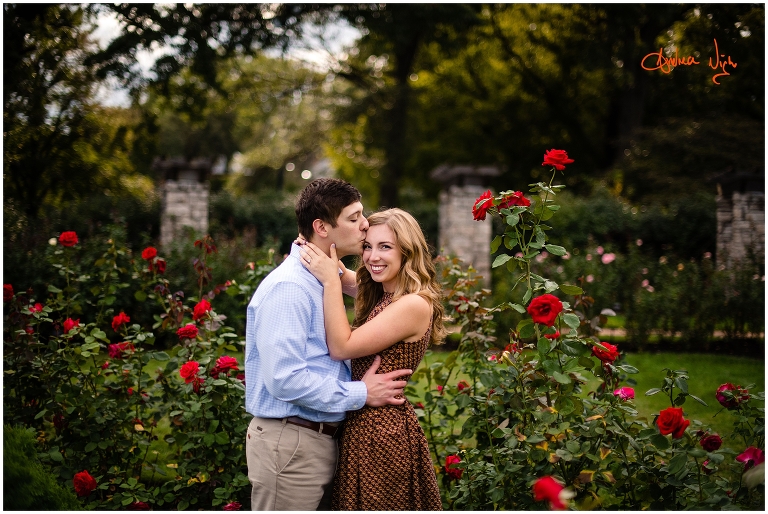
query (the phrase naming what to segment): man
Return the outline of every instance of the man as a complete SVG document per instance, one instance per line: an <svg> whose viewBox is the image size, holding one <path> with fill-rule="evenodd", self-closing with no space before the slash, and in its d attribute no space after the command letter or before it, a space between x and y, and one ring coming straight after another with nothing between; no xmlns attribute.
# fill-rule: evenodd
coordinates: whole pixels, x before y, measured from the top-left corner
<svg viewBox="0 0 768 514"><path fill-rule="evenodd" d="M262 281L247 308L245 363L246 385L246 410L254 416L247 430L246 451L249 479L252 485L251 510L330 510L330 497L337 458L336 432L347 411L360 409L365 404L375 406L403 404L404 398L394 398L402 394L406 381L394 381L412 370L398 370L384 374L376 374L380 360L379 356L360 382L352 382L349 363L331 360L326 343L323 313L323 287L301 263L299 247L294 244L288 257ZM360 255L368 226L358 190L343 180L321 178L310 183L300 194L296 207L299 233L330 255L330 244L335 243L338 256Z"/></svg>

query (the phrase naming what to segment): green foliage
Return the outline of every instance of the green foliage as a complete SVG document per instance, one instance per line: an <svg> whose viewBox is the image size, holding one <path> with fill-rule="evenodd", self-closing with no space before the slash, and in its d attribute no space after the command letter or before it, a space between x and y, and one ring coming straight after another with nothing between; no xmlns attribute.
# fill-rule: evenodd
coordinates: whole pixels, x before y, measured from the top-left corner
<svg viewBox="0 0 768 514"><path fill-rule="evenodd" d="M141 501L155 507L183 509L190 507L210 509L229 501L247 502L249 484L245 473L244 434L247 422L240 363L218 359L240 353L243 343L217 310L217 296L239 300L241 309L265 274L275 266L271 259L258 261L229 284L214 286L210 257L218 252L211 238L195 241L197 256L193 263L197 298L170 290L170 282L158 269L159 257L131 259L131 253L121 245L121 232L118 228L107 241L102 237L70 247L48 247L47 258L60 276L48 285L48 298L31 296L22 289L4 304L4 417L8 422L33 428L41 445L41 458L59 480L70 481L76 473L87 469L99 486L83 500L89 509L121 509ZM76 257L91 243L103 249L100 258L86 262ZM177 340L170 352L163 351L154 345L160 336ZM175 334L178 328L192 323L200 332L183 338ZM180 375L180 370L193 360L199 368L190 375ZM211 300L213 308L201 311L201 296ZM124 311L131 319L119 325L114 317ZM146 370L150 362L162 363L152 374ZM73 319L79 322L70 328L64 321ZM42 305L38 311L29 310L36 302Z"/></svg>
<svg viewBox="0 0 768 514"><path fill-rule="evenodd" d="M4 425L3 436L3 454L4 466L3 471L4 491L3 506L5 510L82 510L79 502L71 489L66 489L58 483L50 471L44 468L37 457L36 444L34 430L26 429Z"/></svg>

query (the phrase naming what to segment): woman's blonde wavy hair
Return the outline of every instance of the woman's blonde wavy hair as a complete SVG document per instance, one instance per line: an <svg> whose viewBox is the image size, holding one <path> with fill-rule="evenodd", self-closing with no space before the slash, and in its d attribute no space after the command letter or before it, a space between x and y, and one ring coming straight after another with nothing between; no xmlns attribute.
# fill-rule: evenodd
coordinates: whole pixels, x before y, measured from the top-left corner
<svg viewBox="0 0 768 514"><path fill-rule="evenodd" d="M367 218L370 226L385 224L391 229L395 237L395 243L402 254L402 263L392 301L396 301L404 295L416 293L428 301L432 307L432 318L430 343L439 344L447 334L443 323L444 311L442 303L442 290L427 242L417 221L406 211L395 208L374 213ZM357 327L363 324L384 293L382 284L374 281L362 261L355 275L358 288L355 304L355 319L353 325Z"/></svg>

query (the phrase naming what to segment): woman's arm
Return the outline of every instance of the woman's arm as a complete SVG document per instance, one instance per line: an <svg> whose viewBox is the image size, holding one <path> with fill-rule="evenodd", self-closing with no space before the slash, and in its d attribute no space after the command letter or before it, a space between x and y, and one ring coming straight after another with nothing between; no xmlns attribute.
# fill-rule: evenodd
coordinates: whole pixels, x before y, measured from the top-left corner
<svg viewBox="0 0 768 514"><path fill-rule="evenodd" d="M427 301L419 295L413 294L403 296L370 321L353 331L350 328L343 301L341 280L332 280L331 270L336 266L335 246L331 247L331 258L309 243L305 248L306 254L302 252L302 263L324 284L324 318L326 337L330 355L334 360L343 360L371 355L389 347L398 342L418 339L425 333L431 322L431 307Z"/></svg>

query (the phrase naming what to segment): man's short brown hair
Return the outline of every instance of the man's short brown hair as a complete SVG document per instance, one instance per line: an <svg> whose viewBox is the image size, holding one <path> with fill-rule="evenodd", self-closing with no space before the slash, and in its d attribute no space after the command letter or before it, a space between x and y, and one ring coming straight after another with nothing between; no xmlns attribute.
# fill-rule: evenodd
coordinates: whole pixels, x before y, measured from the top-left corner
<svg viewBox="0 0 768 514"><path fill-rule="evenodd" d="M344 180L333 178L320 178L311 182L302 190L297 199L295 210L299 233L308 240L314 235L313 223L316 218L330 224L333 228L337 226L337 220L343 209L352 204L361 200L361 193L353 186Z"/></svg>

